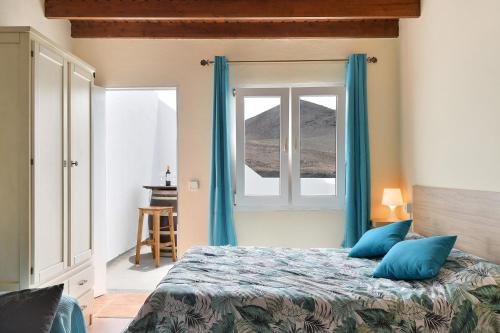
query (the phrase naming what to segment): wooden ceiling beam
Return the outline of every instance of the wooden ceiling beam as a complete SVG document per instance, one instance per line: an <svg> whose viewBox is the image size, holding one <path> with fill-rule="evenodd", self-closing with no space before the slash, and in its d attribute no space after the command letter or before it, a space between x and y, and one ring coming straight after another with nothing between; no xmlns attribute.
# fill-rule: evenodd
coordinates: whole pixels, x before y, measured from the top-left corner
<svg viewBox="0 0 500 333"><path fill-rule="evenodd" d="M164 20L158 21L106 21L102 20L94 21L79 21L71 21L72 37L79 38L194 38L198 39L221 38L320 38L333 37L356 38L394 38L399 36L398 20L344 20L296 21L198 21L168 21Z"/></svg>
<svg viewBox="0 0 500 333"><path fill-rule="evenodd" d="M148 0L45 0L45 16L49 18L86 19L92 20L101 19L180 19L243 18L293 19L304 18L356 18L360 19L377 18L407 18L420 16L420 0L252 0Z"/></svg>

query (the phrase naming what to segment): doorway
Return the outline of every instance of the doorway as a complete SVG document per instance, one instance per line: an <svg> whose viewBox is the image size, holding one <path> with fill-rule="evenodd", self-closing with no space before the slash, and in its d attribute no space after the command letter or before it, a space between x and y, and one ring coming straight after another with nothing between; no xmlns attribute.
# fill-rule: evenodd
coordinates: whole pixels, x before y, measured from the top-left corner
<svg viewBox="0 0 500 333"><path fill-rule="evenodd" d="M101 88L102 103L93 110L94 129L93 140L94 153L94 200L95 204L94 215L95 239L94 254L96 270L96 285L106 286L95 296L104 295L96 299L96 316L127 318L135 316L147 295L152 291L173 265L171 258L167 253L162 254L159 267L156 267L149 246L142 246L141 251L141 265L135 265L135 250L138 228L138 208L150 206L151 199L151 191L145 187L166 186L167 170L171 188L177 186L177 88ZM142 232L142 239L149 237L149 227L146 219ZM126 305L112 304L115 300L124 300ZM108 305L113 305L109 310L105 309ZM131 299L137 304L131 306Z"/></svg>
<svg viewBox="0 0 500 333"><path fill-rule="evenodd" d="M171 185L175 185L177 177L177 118L176 89L167 89L132 88L128 89L106 89L106 110L107 200L107 287L108 291L127 290L149 291L154 289L156 285L167 273L171 265L170 257L162 256L160 267L156 268L148 247L142 247L141 266L136 266L134 260L134 249L137 237L137 208L150 205L151 191L143 187L164 185L167 169L169 173ZM143 239L149 236L147 225L143 229Z"/></svg>

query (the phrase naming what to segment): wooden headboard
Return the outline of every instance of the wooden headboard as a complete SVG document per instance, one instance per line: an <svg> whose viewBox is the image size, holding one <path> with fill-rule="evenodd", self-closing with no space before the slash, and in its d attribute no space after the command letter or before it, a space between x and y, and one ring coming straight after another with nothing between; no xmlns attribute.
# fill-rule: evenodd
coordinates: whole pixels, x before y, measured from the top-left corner
<svg viewBox="0 0 500 333"><path fill-rule="evenodd" d="M420 186L413 186L413 203L414 231L425 236L440 235L457 235L458 237L455 247L493 262L500 264L500 193L483 191L450 189Z"/></svg>

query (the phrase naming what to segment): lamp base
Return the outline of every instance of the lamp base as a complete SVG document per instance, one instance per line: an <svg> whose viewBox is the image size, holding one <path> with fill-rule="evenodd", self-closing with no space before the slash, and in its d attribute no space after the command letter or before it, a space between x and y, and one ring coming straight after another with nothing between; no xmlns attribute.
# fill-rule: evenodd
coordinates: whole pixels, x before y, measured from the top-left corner
<svg viewBox="0 0 500 333"><path fill-rule="evenodd" d="M396 208L394 207L395 208L390 207L390 212L387 218L387 220L391 221L395 221L399 220L399 218L396 213Z"/></svg>

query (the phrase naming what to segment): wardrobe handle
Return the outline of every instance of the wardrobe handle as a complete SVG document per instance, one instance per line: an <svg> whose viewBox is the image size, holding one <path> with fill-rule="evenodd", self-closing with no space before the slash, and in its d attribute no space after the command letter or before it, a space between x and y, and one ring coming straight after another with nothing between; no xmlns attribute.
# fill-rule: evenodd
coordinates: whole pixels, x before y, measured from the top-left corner
<svg viewBox="0 0 500 333"><path fill-rule="evenodd" d="M73 167L74 166L78 166L78 161L71 161L71 166Z"/></svg>

